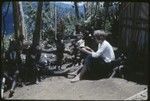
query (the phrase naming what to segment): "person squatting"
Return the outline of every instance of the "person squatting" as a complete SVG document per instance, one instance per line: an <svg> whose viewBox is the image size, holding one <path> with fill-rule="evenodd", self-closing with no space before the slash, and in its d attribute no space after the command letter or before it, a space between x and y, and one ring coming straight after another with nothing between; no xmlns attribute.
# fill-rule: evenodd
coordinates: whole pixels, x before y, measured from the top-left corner
<svg viewBox="0 0 150 101"><path fill-rule="evenodd" d="M87 58L86 56L83 66L80 71L76 77L71 80L71 82L75 82L81 80L98 76L103 69L107 70L107 68L105 68L105 64L106 64L114 60L115 60L115 55L112 47L108 41L107 42L106 37L108 34L101 30L97 30L95 31L94 32L94 37L95 39L98 44L98 48L96 52L95 52L90 48L86 46L82 47L79 48L79 50L87 54Z"/></svg>

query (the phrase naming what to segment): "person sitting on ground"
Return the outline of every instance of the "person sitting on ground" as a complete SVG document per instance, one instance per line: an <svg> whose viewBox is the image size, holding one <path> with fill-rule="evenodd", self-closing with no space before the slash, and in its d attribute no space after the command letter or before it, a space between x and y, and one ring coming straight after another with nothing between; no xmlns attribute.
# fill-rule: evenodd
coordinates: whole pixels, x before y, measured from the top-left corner
<svg viewBox="0 0 150 101"><path fill-rule="evenodd" d="M9 50L8 49L9 53L8 60L10 64L9 63L9 67L11 67L10 69L10 73L13 79L12 80L11 88L10 90L9 97L12 97L16 86L18 82L19 85L20 84L21 87L22 85L22 68L23 70L22 65L22 61L21 57L22 49L21 45L22 47L21 41L22 37L19 39L17 39L13 38L15 39L10 39L10 43Z"/></svg>
<svg viewBox="0 0 150 101"><path fill-rule="evenodd" d="M65 46L62 39L58 37L56 41L55 39L56 45L56 70L61 70L63 60L64 56L64 52Z"/></svg>
<svg viewBox="0 0 150 101"><path fill-rule="evenodd" d="M74 65L75 67L76 64L81 65L81 61L83 58L83 54L85 53L82 53L79 51L79 47L84 47L85 45L85 43L83 39L83 35L82 34L78 34L76 39L72 40L71 43L70 49L72 46L71 56L72 54L72 63L67 66L66 68L70 67Z"/></svg>
<svg viewBox="0 0 150 101"><path fill-rule="evenodd" d="M88 34L90 33L87 33L88 31L84 34L86 35L79 34L78 37L78 41L76 42L76 46L78 46L77 49L78 50L81 48L85 47L86 44L86 47L86 48L90 49L89 46L87 45L90 45L85 43L86 40L87 42L87 35L90 36ZM85 52L79 51L78 54L79 52L78 58L79 56L78 62L79 60L79 66L82 62L83 65L84 61L84 60L86 56ZM82 67L81 65L78 69L73 72L69 73L68 74L68 75L72 75L75 76L81 71ZM87 46L88 46L88 47L87 47Z"/></svg>
<svg viewBox="0 0 150 101"><path fill-rule="evenodd" d="M83 66L80 72L76 77L71 80L71 82L75 82L80 80L87 79L92 76L97 75L99 75L102 70L105 69L106 69L105 64L106 64L112 61L113 60L115 60L115 55L112 47L109 42L105 40L105 39L108 34L101 30L98 30L94 31L94 36L96 40L96 41L98 44L98 49L95 53L92 49L88 47L84 47L80 48L81 51L87 54L88 54L86 58Z"/></svg>
<svg viewBox="0 0 150 101"><path fill-rule="evenodd" d="M79 41L78 39L77 44L78 47L77 47L79 51L78 54L78 65L79 65L83 64L84 60L86 56L87 55L83 52L79 50L81 48L85 46L85 40L83 34L79 34L78 37Z"/></svg>
<svg viewBox="0 0 150 101"><path fill-rule="evenodd" d="M69 52L71 53L69 53L71 56L71 63L69 65L68 64L66 68L68 68L74 65L74 67L77 62L77 52L78 54L77 43L76 45L77 41L78 40L74 39L72 40L71 41L71 45L69 46L70 50Z"/></svg>
<svg viewBox="0 0 150 101"><path fill-rule="evenodd" d="M27 52L26 65L27 69L26 67L26 72L29 74L26 74L26 78L28 82L29 80L31 83L35 83L38 84L41 80L39 74L39 67L38 69L37 65L39 62L41 55L41 49L40 45L34 45L32 44L29 48Z"/></svg>

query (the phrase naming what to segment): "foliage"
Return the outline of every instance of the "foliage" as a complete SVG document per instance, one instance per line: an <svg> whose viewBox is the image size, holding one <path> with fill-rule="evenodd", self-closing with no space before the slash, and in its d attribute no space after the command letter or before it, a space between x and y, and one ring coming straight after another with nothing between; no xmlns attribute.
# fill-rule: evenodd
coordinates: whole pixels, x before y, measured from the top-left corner
<svg viewBox="0 0 150 101"><path fill-rule="evenodd" d="M92 8L94 9L97 9L97 12L94 13L91 19L92 19L93 25L95 29L105 29L107 31L111 31L112 29L112 24L114 19L113 18L114 15L117 15L114 13L116 13L118 9L117 10L118 6L118 3L108 2L104 2L102 5L102 3L97 5L98 7L96 8L96 6ZM92 9L91 6L89 9L93 10ZM93 4L94 5L96 5L96 4L97 3Z"/></svg>
<svg viewBox="0 0 150 101"><path fill-rule="evenodd" d="M6 36L5 34L3 40L1 40L1 51L7 51L9 47L10 42L9 44L9 38L11 38L14 33L12 33L9 37L8 35ZM3 41L3 42L2 43L2 41ZM4 47L3 48L3 46L4 46Z"/></svg>
<svg viewBox="0 0 150 101"><path fill-rule="evenodd" d="M94 26L94 29L104 29L108 31L112 31L112 27L115 19L116 22L114 15L115 17L117 14L119 2L84 2L84 4L81 8L81 6L78 6L79 10L79 14L80 18L79 21L81 24L85 24L89 28L93 26ZM57 22L58 26L59 26L60 19L63 19L64 24L63 29L64 27L64 31L63 32L59 31L65 36L63 37L66 37L70 35L73 35L73 33L75 30L76 19L75 12L75 7L73 6L68 6L68 5L63 8L61 3L59 3L56 5L57 9L57 17L58 21ZM51 41L54 37L54 27L55 21L54 23L55 18L54 2L44 2L43 7L42 14L42 18L41 39L44 40L45 38L49 38ZM24 14L25 24L27 31L28 38L29 40L32 39L34 28L35 30L35 21L37 9L37 3L39 2L23 2L23 8ZM89 20L88 23L84 23L88 20L87 19ZM59 27L58 28L58 30L60 30ZM85 8L82 7L84 6ZM79 3L78 1L77 3ZM88 19L89 18L91 19Z"/></svg>
<svg viewBox="0 0 150 101"><path fill-rule="evenodd" d="M23 2L23 7L24 15L25 23L28 35L27 33L27 35L28 39L32 39L33 35L32 34L34 30L35 26L36 11L35 6L37 9L37 3L33 2Z"/></svg>

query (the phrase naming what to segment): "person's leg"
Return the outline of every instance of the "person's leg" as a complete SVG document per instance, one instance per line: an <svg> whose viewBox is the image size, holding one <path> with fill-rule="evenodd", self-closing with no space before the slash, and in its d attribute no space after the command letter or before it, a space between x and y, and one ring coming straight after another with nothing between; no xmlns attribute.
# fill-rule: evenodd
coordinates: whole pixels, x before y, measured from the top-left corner
<svg viewBox="0 0 150 101"><path fill-rule="evenodd" d="M73 62L72 62L74 66L77 64L77 52L75 52L74 55Z"/></svg>
<svg viewBox="0 0 150 101"><path fill-rule="evenodd" d="M9 97L12 97L14 93L15 87L16 87L17 79L19 72L20 71L16 70L13 76L13 80L11 88L9 95Z"/></svg>
<svg viewBox="0 0 150 101"><path fill-rule="evenodd" d="M60 55L56 54L56 70L58 70L59 64L59 56Z"/></svg>
<svg viewBox="0 0 150 101"><path fill-rule="evenodd" d="M89 54L85 60L83 68L80 73L80 79L96 79L97 75L99 75L101 71L102 65L103 67L104 62L103 58L99 57L100 58L94 58L90 55Z"/></svg>
<svg viewBox="0 0 150 101"><path fill-rule="evenodd" d="M63 57L60 53L59 56L57 57L57 61L56 64L57 62L56 70L61 70Z"/></svg>
<svg viewBox="0 0 150 101"><path fill-rule="evenodd" d="M35 78L34 76L35 80L35 83L38 84L41 80L40 73L39 75L40 70L35 64L34 66L34 74Z"/></svg>
<svg viewBox="0 0 150 101"><path fill-rule="evenodd" d="M56 62L56 70L59 70L60 62L58 59Z"/></svg>
<svg viewBox="0 0 150 101"><path fill-rule="evenodd" d="M107 68L105 64L105 62L102 57L99 57L96 61L95 59L95 63L93 67L95 67L93 70L92 75L92 79L99 79L104 77L106 73L105 70L106 72Z"/></svg>
<svg viewBox="0 0 150 101"><path fill-rule="evenodd" d="M24 68L23 64L20 60L18 63L18 68L17 68L19 72L18 77L18 81L19 87L20 85L22 88L23 85L24 80L23 82L24 79L24 72L23 74Z"/></svg>
<svg viewBox="0 0 150 101"><path fill-rule="evenodd" d="M79 67L77 70L71 73L67 73L70 75L75 75L75 76L81 71L82 67Z"/></svg>
<svg viewBox="0 0 150 101"><path fill-rule="evenodd" d="M5 97L4 96L4 91L6 79L6 77L2 77L2 81L1 88L1 98Z"/></svg>
<svg viewBox="0 0 150 101"><path fill-rule="evenodd" d="M83 60L85 59L86 55L85 53L81 52L80 51L80 55L78 61L78 65L80 65L84 63Z"/></svg>
<svg viewBox="0 0 150 101"><path fill-rule="evenodd" d="M12 97L14 93L14 91L16 84L16 80L13 80L11 89L9 95L9 97Z"/></svg>
<svg viewBox="0 0 150 101"><path fill-rule="evenodd" d="M87 76L89 75L87 67L84 65L82 68L81 72L79 73L80 75L79 76L80 80L87 79L88 77Z"/></svg>
<svg viewBox="0 0 150 101"><path fill-rule="evenodd" d="M76 74L76 77L71 80L71 84L72 83L76 82L80 80L80 72L77 76Z"/></svg>
<svg viewBox="0 0 150 101"><path fill-rule="evenodd" d="M80 73L73 79L72 78L71 82L75 82L83 79L87 79L88 78L88 74L93 61L93 59L91 55L88 55L86 58L83 66Z"/></svg>
<svg viewBox="0 0 150 101"><path fill-rule="evenodd" d="M32 63L30 69L30 71L27 71L31 73L31 75L29 79L30 81L30 83L38 83L38 71L36 67L36 64L34 63Z"/></svg>
<svg viewBox="0 0 150 101"><path fill-rule="evenodd" d="M54 71L53 70L52 75L61 76L66 76L70 70L70 68L68 68L62 71Z"/></svg>

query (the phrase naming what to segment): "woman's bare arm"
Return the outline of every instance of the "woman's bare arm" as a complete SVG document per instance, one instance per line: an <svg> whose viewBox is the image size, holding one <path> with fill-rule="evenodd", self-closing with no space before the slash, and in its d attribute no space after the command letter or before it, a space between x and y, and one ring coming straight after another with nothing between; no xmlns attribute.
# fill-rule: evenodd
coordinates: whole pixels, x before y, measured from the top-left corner
<svg viewBox="0 0 150 101"><path fill-rule="evenodd" d="M90 48L86 46L87 47L80 47L79 50L87 54L92 54L93 50Z"/></svg>

